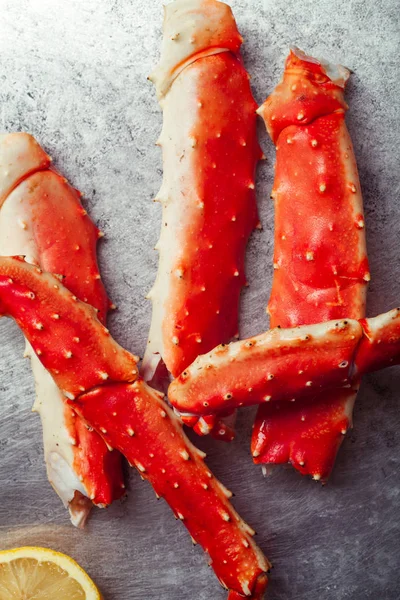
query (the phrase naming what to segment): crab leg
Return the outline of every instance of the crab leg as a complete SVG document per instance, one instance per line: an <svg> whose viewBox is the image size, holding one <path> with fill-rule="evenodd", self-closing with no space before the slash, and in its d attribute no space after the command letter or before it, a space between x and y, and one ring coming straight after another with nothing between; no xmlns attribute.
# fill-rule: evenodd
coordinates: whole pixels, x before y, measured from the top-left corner
<svg viewBox="0 0 400 600"><path fill-rule="evenodd" d="M141 379L131 384L118 384L97 388L79 397L73 406L91 426L102 432L107 443L123 452L131 465L136 467L141 475L151 483L158 497L162 497L171 507L175 516L183 522L193 539L209 554L213 568L221 583L228 589L239 592L239 597L252 595L261 577L264 591L267 583L264 573L269 569L269 564L252 541L252 531L240 518L229 502L231 495L212 474L203 462L204 454L192 445L184 434L180 422L162 398Z"/></svg>
<svg viewBox="0 0 400 600"><path fill-rule="evenodd" d="M367 259L362 198L353 148L345 122L344 86L350 73L343 67L325 64L294 49L287 59L283 80L259 110L277 150L275 179L272 194L275 206L275 243L273 284L268 308L271 326L291 327L334 319L349 318L361 319L364 315L366 288L370 278ZM305 400L292 405L260 406L252 435L252 453L256 463L285 463L289 461L304 474L310 474L317 479L326 479L332 469L337 451L343 439L342 430L350 428L357 387L337 392L325 393L311 405ZM296 451L307 457L301 465L294 458Z"/></svg>
<svg viewBox="0 0 400 600"><path fill-rule="evenodd" d="M51 160L32 136L25 133L0 135L0 254L5 255L15 254L24 255L27 261L62 276L64 284L75 294L96 308L99 317L104 323L108 306L108 300L99 275L96 257L96 243L100 233L90 220L79 201L80 194L69 185L66 180L50 168ZM34 410L40 413L43 429L44 449L48 478L70 512L73 524L83 526L93 502L98 505L107 505L123 493L123 481L120 460L117 452L110 452L98 434L88 430L63 401L62 395L50 374L44 368L27 342L26 353L30 358L36 384L36 398ZM52 319L58 319L55 312Z"/></svg>
<svg viewBox="0 0 400 600"><path fill-rule="evenodd" d="M265 573L269 568L269 563L252 540L253 531L239 517L229 502L231 494L213 476L204 463L202 453L193 446L184 434L179 420L165 402L161 393L152 389L138 377L135 358L116 344L88 305L79 301L57 279L17 258L0 258L0 311L15 319L46 369L52 376L69 401L69 405L103 436L108 445L122 452L143 477L149 480L158 495L164 497L177 517L184 523L194 540L200 543L208 553L217 576L223 585L234 593L231 598L247 597L260 598L267 584ZM61 315L59 319L53 320L54 313Z"/></svg>
<svg viewBox="0 0 400 600"><path fill-rule="evenodd" d="M240 291L245 283L244 256L248 238L258 222L254 188L255 169L261 153L256 136L256 105L251 92L248 75L242 63L239 51L242 41L230 8L226 4L213 0L177 0L165 7L164 36L160 63L150 78L155 83L158 97L163 110L163 128L158 142L163 151L164 174L162 186L156 198L162 205L162 231L157 247L160 253L157 279L149 295L153 305L152 321L143 366L144 379L151 381L162 360L173 377L177 376L200 354L208 351L221 342L227 342L238 334L238 310Z"/></svg>
<svg viewBox="0 0 400 600"><path fill-rule="evenodd" d="M205 416L229 409L267 403L275 407L279 402L300 403L308 402L311 408L318 401L320 391L347 389L356 389L359 378L364 373L400 363L400 309L395 309L374 319L332 321L290 329L274 329L254 338L217 347L211 353L201 356L177 378L171 383L168 393L172 405L184 414ZM347 423L343 420L342 428L347 429Z"/></svg>
<svg viewBox="0 0 400 600"><path fill-rule="evenodd" d="M254 338L217 347L211 353L201 356L176 379L170 385L168 395L173 406L182 412L204 415L242 406L249 406L279 399L295 401L304 396L315 396L321 388L341 387L349 383L352 359L362 335L362 326L356 321L332 321L320 324L292 329L274 329Z"/></svg>

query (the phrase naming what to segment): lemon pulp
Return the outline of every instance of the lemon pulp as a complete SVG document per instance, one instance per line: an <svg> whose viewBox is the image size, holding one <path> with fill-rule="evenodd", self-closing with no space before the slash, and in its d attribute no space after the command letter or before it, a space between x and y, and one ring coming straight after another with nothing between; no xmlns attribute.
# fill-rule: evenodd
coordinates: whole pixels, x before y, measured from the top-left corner
<svg viewBox="0 0 400 600"><path fill-rule="evenodd" d="M93 582L78 564L69 557L49 549L41 548L20 548L13 550L0 552L0 600L101 600L101 595Z"/></svg>

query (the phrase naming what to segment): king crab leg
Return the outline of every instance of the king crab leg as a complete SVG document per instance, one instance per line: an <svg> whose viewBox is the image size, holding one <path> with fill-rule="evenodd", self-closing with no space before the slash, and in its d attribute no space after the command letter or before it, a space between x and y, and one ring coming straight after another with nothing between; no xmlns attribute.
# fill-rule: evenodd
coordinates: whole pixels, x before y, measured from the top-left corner
<svg viewBox="0 0 400 600"><path fill-rule="evenodd" d="M104 323L109 303L99 273L96 257L96 243L101 234L90 220L80 202L80 193L73 189L66 180L51 168L51 160L32 136L25 133L0 135L0 255L23 254L27 261L59 275L67 287L78 297L91 304L97 310L100 320ZM70 511L72 522L76 525L83 526L93 503L106 506L122 495L124 489L120 455L116 452L110 452L97 433L88 429L63 401L62 394L51 376L46 371L27 341L25 354L30 357L36 384L36 400L33 409L40 413L43 429L44 451L49 481ZM53 319L58 317L54 312Z"/></svg>
<svg viewBox="0 0 400 600"><path fill-rule="evenodd" d="M109 446L118 449L139 472L141 476L152 484L157 495L164 498L171 507L175 515L187 528L194 541L200 543L209 556L214 570L222 585L231 591L230 598L235 600L241 597L260 599L267 585L266 571L271 566L252 539L254 532L238 515L229 502L231 493L218 482L204 463L204 455L190 443L183 432L181 423L163 399L163 394L152 389L138 376L135 358L117 344L98 320L93 309L79 300L54 277L18 258L2 257L0 261L0 311L16 321L44 366L64 393L69 406L103 437ZM60 315L59 319L52 318L55 313Z"/></svg>
<svg viewBox="0 0 400 600"><path fill-rule="evenodd" d="M283 80L259 110L277 150L275 180L271 196L275 205L275 242L273 283L268 309L271 327L291 327L334 319L350 318L359 319L365 316L365 300L367 283L370 279L366 250L362 197L353 148L345 122L344 86L350 73L342 67L327 64L307 56L295 48L287 58ZM254 426L252 440L252 453L256 463L290 463L304 474L310 474L316 479L327 479L343 438L342 431L351 427L353 407L358 386L351 389L324 393L311 404L306 400L288 404L260 406ZM298 450L308 458L300 465L292 453Z"/></svg>
<svg viewBox="0 0 400 600"><path fill-rule="evenodd" d="M255 169L261 154L256 135L256 105L240 55L241 38L229 6L215 0L177 0L165 7L163 44L160 62L150 79L155 83L159 100L163 110L163 127L158 143L162 147L164 171L163 182L156 199L162 204L162 229L157 248L159 252L159 267L156 281L149 295L153 305L152 321L143 364L143 374L146 381L153 381L161 360L175 378L200 354L210 350L219 343L231 340L238 334L238 313L241 288L245 285L244 256L248 238L258 222L254 188ZM231 437L231 429L222 423L215 423L211 430L215 434L222 430L222 440ZM194 428L200 435L208 430L209 423Z"/></svg>
<svg viewBox="0 0 400 600"><path fill-rule="evenodd" d="M201 356L169 385L169 399L174 407L185 414L206 416L211 413L242 407L269 404L272 408L280 402L291 403L306 402L312 407L319 402L319 393L331 390L356 390L361 376L367 372L400 363L400 309L396 309L372 319L332 321L290 329L276 328L256 337L218 347L208 354ZM343 418L340 431L347 430L347 421Z"/></svg>

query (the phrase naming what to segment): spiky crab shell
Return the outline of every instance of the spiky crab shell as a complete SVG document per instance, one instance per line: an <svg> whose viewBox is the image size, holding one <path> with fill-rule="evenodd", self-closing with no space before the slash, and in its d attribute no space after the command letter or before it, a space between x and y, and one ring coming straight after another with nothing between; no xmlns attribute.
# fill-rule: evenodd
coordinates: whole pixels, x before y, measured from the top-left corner
<svg viewBox="0 0 400 600"><path fill-rule="evenodd" d="M308 400L301 399L293 406L289 406L287 402L277 402L269 407L270 419L257 417L256 426L259 435L252 440L252 454L256 463L273 463L290 462L303 474L312 474L316 480L326 480L332 470L336 453L344 436L352 424L352 412L359 379L362 374L395 365L400 364L400 309L397 308L374 318L363 319L359 322L364 332L355 354L352 370L354 381L349 389L325 391L316 398ZM265 409L260 416L265 417Z"/></svg>
<svg viewBox="0 0 400 600"><path fill-rule="evenodd" d="M174 59L180 70L162 101L164 121L159 143L163 150L164 174L162 186L157 198L163 205L162 230L157 247L160 252L159 270L154 287L149 296L153 303L153 313L148 346L144 357L143 370L145 380L150 381L162 358L171 374L177 377L199 354L209 351L217 344L229 340L237 334L239 294L245 282L244 255L248 237L258 222L254 190L255 166L261 155L256 136L256 105L251 93L247 74L237 54L240 44L240 35L232 32L233 17L228 6L214 0L187 2L175 2L167 6L164 37L165 41L161 63ZM176 42L171 40L171 20L177 22L177 15L181 16L183 24L190 22L190 33L199 45L196 55L187 52L184 33L178 61L170 49ZM218 40L219 53L215 54L214 38Z"/></svg>
<svg viewBox="0 0 400 600"><path fill-rule="evenodd" d="M201 357L170 385L169 398L176 410L184 411L182 419L191 426L202 427L207 434L217 420L218 413L231 409L256 403L268 407L268 418L264 418L265 412L256 418L257 437L252 440L252 455L256 463L290 463L303 474L311 474L315 480L325 481L329 476L341 441L352 424L352 412L361 374L400 363L400 308L371 319L335 321L288 330L276 329L260 336L225 346L217 347L213 352Z"/></svg>
<svg viewBox="0 0 400 600"><path fill-rule="evenodd" d="M150 481L158 495L164 497L178 519L183 521L195 541L199 542L209 554L217 576L226 587L248 597L264 580L264 574L269 568L269 563L252 540L253 531L240 518L229 503L230 493L213 476L204 463L202 453L191 444L184 434L179 420L163 400L163 395L147 386L131 368L136 360L112 340L96 317L92 308L83 303L77 303L57 279L18 259L12 258L0 258L0 306L4 312L16 319L27 338L31 338L32 324L40 319L46 327L52 314L60 314L59 322L66 321L64 329L53 328L41 340L42 352L38 355L46 368L51 371L57 384L61 387L67 378L70 387L79 391L70 406L113 447L121 451L142 476ZM81 351L75 355L75 368L69 370L67 362L58 365L58 353L63 340L69 342L74 326L84 332L80 344ZM100 370L107 364L107 372L111 375L108 383L97 381L87 363L94 365L98 359ZM54 362L61 368L51 369Z"/></svg>
<svg viewBox="0 0 400 600"><path fill-rule="evenodd" d="M38 263L43 270L62 276L64 285L74 294L97 309L100 321L105 321L108 305L108 299L100 275L96 257L96 244L101 234L91 221L80 201L80 194L68 184L67 180L54 171L46 170L32 174L19 184L7 198L1 209L0 233L2 246L8 249L10 256L17 248L21 249L18 254L24 254L29 262Z"/></svg>
<svg viewBox="0 0 400 600"><path fill-rule="evenodd" d="M72 399L83 392L107 381L134 381L138 374L136 360L130 353L120 347L113 339L106 328L98 321L95 309L89 305L82 302L61 284L59 279L27 263L23 259L16 257L1 257L0 262L0 287L1 291L0 312L15 319L42 363L55 380L58 386L68 398Z"/></svg>
<svg viewBox="0 0 400 600"><path fill-rule="evenodd" d="M136 467L142 477L151 483L158 497L162 497L171 507L177 519L181 520L194 540L209 554L212 566L220 582L227 588L235 591L242 596L250 596L270 566L268 562L252 540L253 531L246 525L235 511L229 501L231 494L212 474L204 463L204 454L192 445L183 432L181 424L160 396L140 379L132 384L115 384L96 389L79 397L72 405L85 420L102 433L107 443L124 454L132 466Z"/></svg>
<svg viewBox="0 0 400 600"><path fill-rule="evenodd" d="M32 136L25 133L0 135L0 177L1 199L0 222L0 255L24 255L26 261L61 276L65 285L79 298L89 303L97 309L99 319L104 322L108 306L108 299L99 274L96 253L96 243L101 234L90 220L80 202L81 194L69 185L65 178L49 168L52 161ZM72 418L70 409L64 405L62 394L33 352L31 346L27 344L25 355L29 356L35 378L36 398L33 410L40 413L42 423L45 459L49 480L71 513L71 519L74 524L82 526L86 520L92 501L99 505L106 505L122 495L124 489L120 455L116 452L110 452L96 432L87 430L78 418Z"/></svg>
<svg viewBox="0 0 400 600"><path fill-rule="evenodd" d="M315 60L296 49L289 54L282 81L259 110L277 150L275 178L272 194L275 206L275 230L274 275L268 311L271 318L271 326L291 327L326 320L346 318L362 318L365 313L366 286L370 278L366 250L362 196L352 144L344 120L347 105L344 100L344 87L350 72L341 67ZM309 436L311 422L316 433L320 422L320 447L313 447L318 470L314 472L311 457L307 469L300 469L313 475L328 474L333 465L337 450L343 437L339 434L345 421L349 427L355 396L340 391L335 405L334 394L321 398L311 406L301 400L294 408L284 405L271 407L267 405L260 407L253 433L252 448L268 461L285 462L289 459L296 463L292 448L304 446L304 453L312 455L305 441ZM281 444L281 453L275 453L277 431Z"/></svg>
<svg viewBox="0 0 400 600"><path fill-rule="evenodd" d="M218 347L206 355L201 356L176 379L171 383L168 394L170 400L174 407L183 412L204 415L229 409L278 400L296 401L298 397L315 396L321 388L341 387L349 383L353 356L362 334L362 328L356 320L335 321L288 330L280 329L271 330L257 337L223 346Z"/></svg>
<svg viewBox="0 0 400 600"><path fill-rule="evenodd" d="M362 318L365 310L366 285L370 278L366 250L362 197L352 143L344 120L346 107L343 97L344 89L330 79L322 65L291 52L287 61L283 80L259 110L276 144L276 168L272 196L275 208L274 280L268 309L273 326L289 327L338 318Z"/></svg>

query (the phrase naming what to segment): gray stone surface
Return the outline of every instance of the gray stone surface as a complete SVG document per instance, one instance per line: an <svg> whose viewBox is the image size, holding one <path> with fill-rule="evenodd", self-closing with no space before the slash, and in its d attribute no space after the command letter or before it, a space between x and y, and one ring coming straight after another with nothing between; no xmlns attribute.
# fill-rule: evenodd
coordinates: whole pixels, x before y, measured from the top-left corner
<svg viewBox="0 0 400 600"><path fill-rule="evenodd" d="M110 294L121 309L110 319L110 328L120 342L139 355L143 352L150 320L150 305L144 298L155 276L157 256L153 250L160 223L160 206L152 203L161 181L161 156L154 144L161 127L161 116L152 86L145 78L158 58L162 17L161 2L148 0L0 0L0 130L32 132L52 155L56 165L85 195L85 203L92 217L108 234L100 249L101 268ZM323 488L288 469L278 469L265 479L251 461L249 451L250 413L240 415L238 440L230 447L205 439L198 443L208 452L210 466L236 494L235 506L258 531L258 542L274 563L269 596L273 600L395 600L400 597L399 438L400 370L392 369L366 378L355 411L355 429L344 442L330 484ZM199 549L193 548L183 526L176 523L164 502L157 503L149 486L130 473L129 498L104 511L96 510L85 532L73 529L62 506L45 479L38 416L29 414L34 392L28 363L22 359L23 338L12 323L0 322L0 548L26 544L49 545L74 556L100 584L106 600L160 599L167 600L217 600L225 597ZM372 281L369 294L370 315L399 304L399 96L399 16L396 0L258 0L237 0L231 3L245 39L244 60L251 74L255 97L260 103L278 81L289 44L295 43L309 52L342 62L354 71L348 91L349 112L348 121L357 154L365 202ZM271 282L273 216L271 203L267 200L272 183L274 151L261 126L262 143L268 160L260 167L258 181L259 202L264 231L253 235L248 254L249 289L243 294L242 335L259 332L268 326L264 310Z"/></svg>

